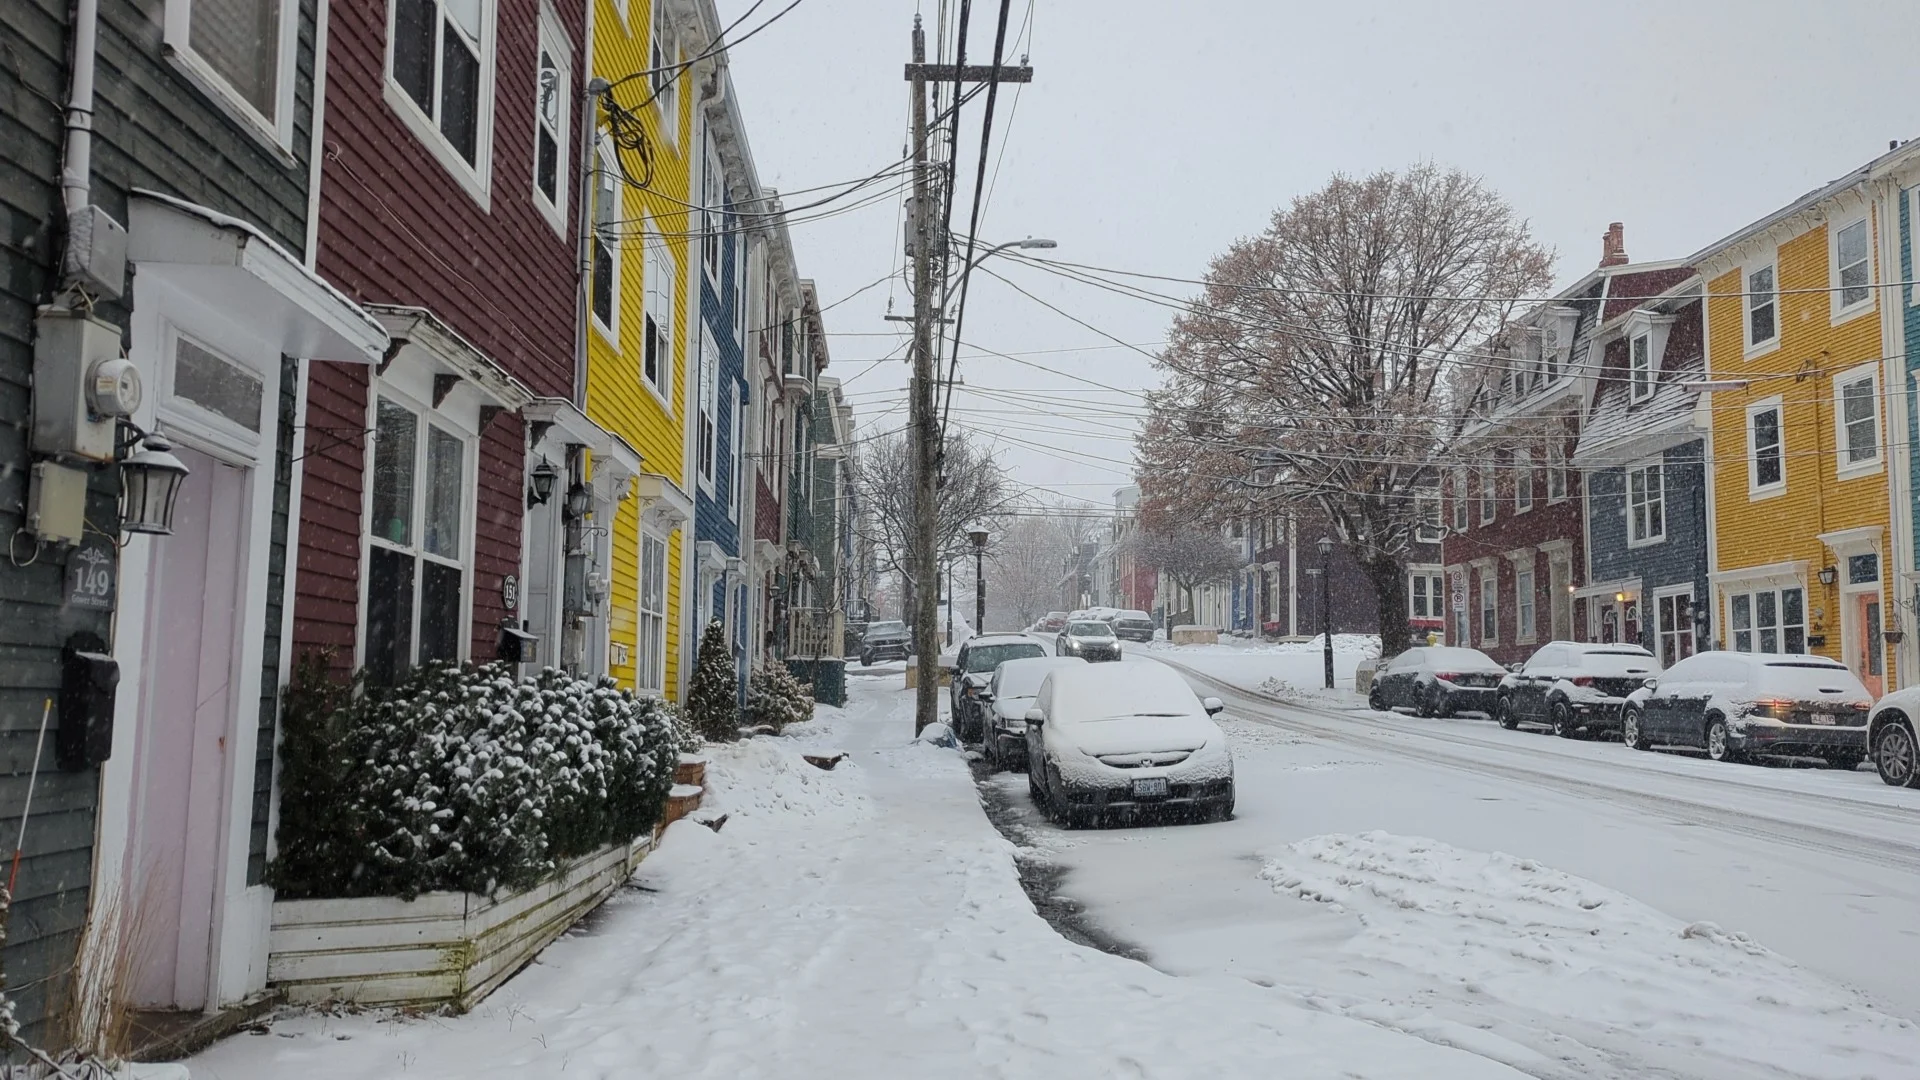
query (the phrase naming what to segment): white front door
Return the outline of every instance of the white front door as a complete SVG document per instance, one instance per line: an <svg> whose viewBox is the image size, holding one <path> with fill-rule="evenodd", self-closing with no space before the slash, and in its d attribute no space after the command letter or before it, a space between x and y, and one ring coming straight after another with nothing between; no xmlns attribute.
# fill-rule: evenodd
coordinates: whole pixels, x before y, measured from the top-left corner
<svg viewBox="0 0 1920 1080"><path fill-rule="evenodd" d="M137 1007L196 1010L208 1005L212 982L211 962L228 818L228 790L233 771L230 750L238 712L249 703L237 700L237 632L245 590L250 472L184 446L174 450L190 470L178 498L173 535L154 538L145 702L137 744L137 794L128 933L132 956L131 1001Z"/></svg>

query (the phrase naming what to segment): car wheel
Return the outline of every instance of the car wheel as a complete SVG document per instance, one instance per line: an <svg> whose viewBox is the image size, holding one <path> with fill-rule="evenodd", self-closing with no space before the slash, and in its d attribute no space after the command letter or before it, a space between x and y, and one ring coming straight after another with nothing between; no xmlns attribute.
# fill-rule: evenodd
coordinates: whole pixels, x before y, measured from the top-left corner
<svg viewBox="0 0 1920 1080"><path fill-rule="evenodd" d="M868 652L861 652L860 659L861 666L866 667L873 666L874 659L872 654Z"/></svg>
<svg viewBox="0 0 1920 1080"><path fill-rule="evenodd" d="M1416 689L1414 696L1415 710L1416 715L1423 718L1432 718L1438 710L1437 693L1437 688L1426 687Z"/></svg>
<svg viewBox="0 0 1920 1080"><path fill-rule="evenodd" d="M1630 706L1623 710L1622 719L1622 739L1626 746L1638 751L1650 750L1651 743L1644 732L1642 713L1640 709Z"/></svg>
<svg viewBox="0 0 1920 1080"><path fill-rule="evenodd" d="M1551 730L1557 736L1568 739L1577 738L1578 730L1569 707L1565 702L1555 702L1550 707L1549 717Z"/></svg>
<svg viewBox="0 0 1920 1080"><path fill-rule="evenodd" d="M996 732L989 728L985 728L983 720L982 755L991 770L997 770L1004 767L999 747L999 739Z"/></svg>
<svg viewBox="0 0 1920 1080"><path fill-rule="evenodd" d="M1706 732L1706 746L1708 758L1720 762L1739 762L1743 755L1730 742L1728 728L1725 719L1716 715L1709 717Z"/></svg>
<svg viewBox="0 0 1920 1080"><path fill-rule="evenodd" d="M1520 721L1510 697L1506 696L1497 697L1495 709L1495 718L1501 727L1510 730L1515 730L1519 727Z"/></svg>
<svg viewBox="0 0 1920 1080"><path fill-rule="evenodd" d="M1851 753L1842 753L1826 756L1824 760L1829 768L1841 771L1855 771L1864 759L1862 755Z"/></svg>
<svg viewBox="0 0 1920 1080"><path fill-rule="evenodd" d="M1376 685L1369 688L1367 703L1369 708L1374 711L1379 712L1388 711L1379 687Z"/></svg>
<svg viewBox="0 0 1920 1080"><path fill-rule="evenodd" d="M1902 717L1888 720L1875 736L1872 753L1876 769L1884 783L1893 786L1920 787L1920 742L1916 742L1915 731L1910 722Z"/></svg>
<svg viewBox="0 0 1920 1080"><path fill-rule="evenodd" d="M1041 785L1040 770L1033 767L1033 763L1029 759L1027 771L1029 797L1033 804L1044 813L1046 809L1046 797L1044 789Z"/></svg>

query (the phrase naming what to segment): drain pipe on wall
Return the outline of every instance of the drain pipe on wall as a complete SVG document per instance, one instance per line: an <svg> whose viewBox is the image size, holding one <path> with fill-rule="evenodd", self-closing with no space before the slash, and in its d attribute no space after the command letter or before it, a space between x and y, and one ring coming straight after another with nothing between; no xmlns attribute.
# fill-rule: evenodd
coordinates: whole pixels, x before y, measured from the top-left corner
<svg viewBox="0 0 1920 1080"><path fill-rule="evenodd" d="M578 253L577 268L575 371L572 397L576 406L585 412L587 405L589 334L588 328L592 267L593 201L599 192L595 166L598 162L598 118L603 97L611 93L612 87L606 79L596 76L586 84L579 124L581 146L576 240Z"/></svg>
<svg viewBox="0 0 1920 1080"><path fill-rule="evenodd" d="M98 30L98 0L75 0L73 11L74 29L70 90L66 110L64 155L62 173L63 202L69 221L85 210L90 201L90 160L94 89Z"/></svg>

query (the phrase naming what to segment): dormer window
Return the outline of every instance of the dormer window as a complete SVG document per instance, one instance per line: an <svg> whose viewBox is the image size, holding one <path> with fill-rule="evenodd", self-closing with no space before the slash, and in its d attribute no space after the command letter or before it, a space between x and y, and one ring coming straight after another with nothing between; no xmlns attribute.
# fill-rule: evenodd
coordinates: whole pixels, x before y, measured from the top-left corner
<svg viewBox="0 0 1920 1080"><path fill-rule="evenodd" d="M1631 399L1636 402L1643 400L1651 395L1653 388L1653 376L1651 332L1634 336L1630 343L1630 373Z"/></svg>
<svg viewBox="0 0 1920 1080"><path fill-rule="evenodd" d="M1646 311L1636 311L1629 319L1625 330L1628 346L1628 377L1631 402L1637 403L1651 397L1657 385L1668 335L1674 321L1674 316L1654 314Z"/></svg>

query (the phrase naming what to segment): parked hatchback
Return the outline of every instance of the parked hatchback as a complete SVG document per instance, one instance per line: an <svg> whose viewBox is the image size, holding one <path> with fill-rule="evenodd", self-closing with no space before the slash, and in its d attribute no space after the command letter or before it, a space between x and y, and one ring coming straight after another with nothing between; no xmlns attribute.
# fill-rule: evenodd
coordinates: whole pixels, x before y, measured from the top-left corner
<svg viewBox="0 0 1920 1080"><path fill-rule="evenodd" d="M1113 626L1116 636L1124 641L1149 642L1153 640L1155 628L1152 618L1147 612L1136 610L1123 610L1107 621Z"/></svg>
<svg viewBox="0 0 1920 1080"><path fill-rule="evenodd" d="M1525 723L1544 724L1556 735L1573 739L1578 733L1618 729L1626 699L1660 671L1658 662L1648 650L1631 644L1587 644L1559 641L1540 647L1519 670L1502 679L1494 718L1511 730Z"/></svg>
<svg viewBox="0 0 1920 1080"><path fill-rule="evenodd" d="M1377 711L1410 706L1420 717L1450 716L1459 711L1494 712L1500 682L1507 670L1479 650L1452 646L1427 646L1407 649L1387 663L1375 677L1369 692L1369 706Z"/></svg>
<svg viewBox="0 0 1920 1080"><path fill-rule="evenodd" d="M1036 658L1047 656L1044 645L1023 634L988 634L973 637L960 646L953 663L954 675L951 684L951 714L956 732L962 740L973 741L981 737L984 715L981 695L999 664L1017 658Z"/></svg>
<svg viewBox="0 0 1920 1080"><path fill-rule="evenodd" d="M1198 699L1180 674L1160 664L1127 664L1115 669L1069 667L1049 673L1026 717L1029 787L1036 804L1070 827L1099 823L1109 815L1167 810L1221 821L1231 816L1234 804L1234 768L1226 737L1212 718L1224 707L1217 698Z"/></svg>
<svg viewBox="0 0 1920 1080"><path fill-rule="evenodd" d="M1631 748L1643 750L1655 745L1703 748L1714 761L1737 761L1753 753L1817 756L1837 768L1853 769L1866 757L1870 693L1845 665L1817 655L1754 654L1714 651L1686 658L1631 695L1623 714L1623 739Z"/></svg>
<svg viewBox="0 0 1920 1080"><path fill-rule="evenodd" d="M1047 676L1059 668L1084 666L1085 661L1077 657L1044 656L1006 660L997 667L988 685L978 697L983 718L982 751L990 766L1005 767L1017 764L1024 769L1026 758L1026 716Z"/></svg>

